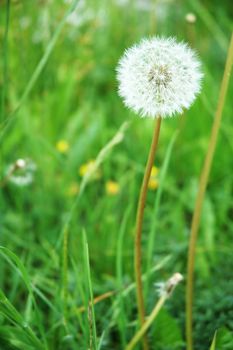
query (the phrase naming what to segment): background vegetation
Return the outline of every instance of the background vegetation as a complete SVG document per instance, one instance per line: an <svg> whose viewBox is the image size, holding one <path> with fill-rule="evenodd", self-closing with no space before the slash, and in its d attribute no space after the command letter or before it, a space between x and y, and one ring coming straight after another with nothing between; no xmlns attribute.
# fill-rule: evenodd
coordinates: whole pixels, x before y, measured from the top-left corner
<svg viewBox="0 0 233 350"><path fill-rule="evenodd" d="M163 121L158 152L155 165L159 170L149 191L144 225L143 242L144 257L152 247L152 261L145 259L144 270L150 272L146 282L146 307L149 314L158 297L154 284L165 280L178 271L185 276L190 225L200 172L207 147L232 27L233 10L231 1L190 0L168 1L110 0L79 0L76 11L64 20L65 13L71 5L69 1L13 1L2 0L0 4L1 73L0 77L1 99L1 170L2 186L0 198L1 213L0 220L1 235L0 260L0 349L123 349L136 331L136 307L133 270L133 244L135 213L140 185L151 136L152 121L140 118L126 110L117 94L115 67L124 50L144 36L156 34L171 36L187 41L196 49L203 64L204 77L202 93L190 110L183 115ZM195 349L209 349L215 330L219 328L218 349L233 349L232 243L233 223L233 199L232 157L233 149L232 98L233 87L231 82L210 180L205 200L197 251L194 319ZM172 350L185 348L184 327L185 279L167 303L149 333L151 349ZM91 163L114 136L124 122L128 122L119 143L101 156L101 164L80 194L80 185ZM18 159L26 159L31 166L32 181L26 185L10 177L4 182L11 166ZM88 305L92 292L95 297L102 296L103 300L95 304L94 310ZM196 15L195 24L188 23L186 16L190 11ZM162 177L165 159L168 164L166 175ZM154 244L149 247L148 238L152 234ZM39 61L43 69L35 71ZM20 173L25 179L24 168Z"/></svg>

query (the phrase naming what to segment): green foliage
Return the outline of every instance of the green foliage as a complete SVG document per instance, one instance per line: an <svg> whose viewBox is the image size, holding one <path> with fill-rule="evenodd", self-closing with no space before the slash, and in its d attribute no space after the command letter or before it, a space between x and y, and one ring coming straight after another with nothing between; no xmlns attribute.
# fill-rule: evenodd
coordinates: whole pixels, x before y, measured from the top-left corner
<svg viewBox="0 0 233 350"><path fill-rule="evenodd" d="M152 121L140 119L125 109L117 94L115 67L124 49L143 37L154 33L176 36L195 47L203 63L204 76L202 93L190 110L180 117L164 121L155 165L159 168L160 189L148 193L143 234L144 278L148 315L153 307L155 298L154 282L164 281L177 271L185 275L187 244L199 175L207 147L232 25L232 1L207 1L193 0L174 2L154 1L155 11L147 11L137 7L138 0L130 0L128 6L118 5L117 1L86 0L87 13L83 7L79 8L77 26L67 23L66 17L73 5L62 1L43 1L39 2L15 1L0 1L0 96L0 182L5 181L10 165L20 158L31 160L36 166L33 182L24 187L7 180L0 192L0 350L31 349L86 350L90 344L90 323L97 328L92 330L93 343L98 350L123 348L136 332L136 309L133 270L133 244L136 203L151 135ZM197 285L195 297L195 338L197 350L209 348L216 330L216 350L232 349L232 267L230 255L232 251L232 163L233 139L231 94L233 87L231 83L224 111L223 122L205 201L197 250L196 271ZM171 350L184 348L184 282L173 295L149 332L152 349ZM80 175L80 167L96 159L93 177ZM120 189L114 195L106 190L107 181L115 181ZM198 19L192 26L185 21L185 15L192 10ZM65 140L69 146L65 153L58 150L57 141ZM128 128L121 130L125 138L115 139L117 132L129 120ZM93 299L108 292L112 294L93 305ZM83 228L87 234L83 241Z"/></svg>
<svg viewBox="0 0 233 350"><path fill-rule="evenodd" d="M156 319L152 332L152 337L154 334L154 340L151 341L152 345L154 343L156 348L164 350L177 349L181 349L184 345L184 343L181 330L175 319L164 309L163 308ZM153 348L153 345L151 347Z"/></svg>

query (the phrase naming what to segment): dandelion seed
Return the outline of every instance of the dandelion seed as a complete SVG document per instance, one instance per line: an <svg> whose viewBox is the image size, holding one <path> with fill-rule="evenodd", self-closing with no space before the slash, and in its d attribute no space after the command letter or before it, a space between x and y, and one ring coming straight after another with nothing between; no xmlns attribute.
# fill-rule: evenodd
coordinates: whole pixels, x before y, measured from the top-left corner
<svg viewBox="0 0 233 350"><path fill-rule="evenodd" d="M114 181L107 181L105 186L106 192L108 195L112 195L113 196L118 194L120 190L120 187L118 183Z"/></svg>
<svg viewBox="0 0 233 350"><path fill-rule="evenodd" d="M68 142L64 140L61 140L56 143L56 148L59 152L64 154L68 152L69 148L70 147Z"/></svg>
<svg viewBox="0 0 233 350"><path fill-rule="evenodd" d="M176 113L180 113L191 105L199 92L202 75L200 71L200 63L195 54L185 43L179 43L173 38L166 38L154 37L150 39L144 39L137 45L135 45L126 51L119 62L117 69L117 76L119 83L119 94L123 99L125 105L144 117L171 117Z"/></svg>

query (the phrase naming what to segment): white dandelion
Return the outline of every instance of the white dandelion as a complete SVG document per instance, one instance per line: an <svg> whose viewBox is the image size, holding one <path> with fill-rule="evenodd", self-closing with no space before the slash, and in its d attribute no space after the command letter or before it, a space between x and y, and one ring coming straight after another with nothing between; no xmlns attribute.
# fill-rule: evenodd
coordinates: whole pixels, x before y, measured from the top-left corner
<svg viewBox="0 0 233 350"><path fill-rule="evenodd" d="M117 78L119 82L119 95L123 98L125 105L144 117L170 117L177 113L182 113L183 110L189 108L196 96L200 91L200 86L202 75L200 68L200 63L194 51L188 47L186 43L179 43L173 38L166 38L154 37L150 39L144 39L138 44L128 49L120 60L117 69Z"/></svg>
<svg viewBox="0 0 233 350"><path fill-rule="evenodd" d="M142 40L139 44L134 46L126 51L120 60L117 69L117 78L119 82L119 94L123 99L125 105L144 117L157 118L143 178L138 201L135 230L134 262L138 315L139 321L142 327L145 321L145 306L143 292L142 273L142 251L141 247L143 222L146 202L146 198L150 176L157 148L159 137L162 118L170 117L190 107L200 90L200 86L202 75L200 68L200 63L195 54L185 43L179 43L173 38L166 38L155 37ZM164 290L168 295L173 289L173 280L169 280L169 284L164 285ZM145 334L143 342L147 348L147 338Z"/></svg>
<svg viewBox="0 0 233 350"><path fill-rule="evenodd" d="M30 160L28 159L18 159L17 161L9 166L7 170L6 176L4 181L5 183L9 181L10 182L18 186L26 186L32 183L34 178L34 173L36 170L36 164Z"/></svg>

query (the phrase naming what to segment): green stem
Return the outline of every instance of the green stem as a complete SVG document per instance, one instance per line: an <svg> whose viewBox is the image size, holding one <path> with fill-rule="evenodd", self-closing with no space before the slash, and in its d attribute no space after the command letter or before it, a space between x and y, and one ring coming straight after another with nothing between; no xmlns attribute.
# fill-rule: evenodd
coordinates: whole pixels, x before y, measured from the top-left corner
<svg viewBox="0 0 233 350"><path fill-rule="evenodd" d="M139 197L138 204L136 220L136 226L134 259L135 277L136 287L137 303L139 320L141 327L145 321L145 311L143 295L142 276L141 265L142 255L141 248L142 228L147 191L148 191L148 184L150 177L152 167L154 162L155 154L158 142L160 130L161 122L161 117L159 117L156 123L149 153L142 184ZM146 336L144 336L143 341L143 349L146 350L148 349L148 345Z"/></svg>
<svg viewBox="0 0 233 350"><path fill-rule="evenodd" d="M146 321L141 328L135 335L127 346L125 350L132 350L135 346L137 343L142 337L153 322L156 317L164 304L167 298L167 295L162 295L159 300L156 304L153 310L149 316Z"/></svg>
<svg viewBox="0 0 233 350"><path fill-rule="evenodd" d="M232 35L228 53L225 68L221 85L219 98L212 129L209 145L206 156L200 179L198 192L193 216L192 220L190 237L188 255L187 277L186 300L186 330L187 350L193 350L193 344L192 325L193 321L192 316L193 294L193 286L195 255L195 251L198 231L199 227L202 208L205 193L212 163L217 141L218 133L219 132L224 104L228 88L231 70L233 62L233 33Z"/></svg>
<svg viewBox="0 0 233 350"><path fill-rule="evenodd" d="M67 326L67 307L68 287L68 243L69 233L69 229L68 225L66 226L65 227L63 233L63 267L62 285L62 289L63 309L63 319L65 327Z"/></svg>

